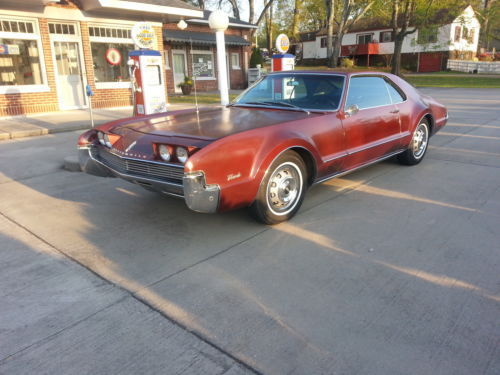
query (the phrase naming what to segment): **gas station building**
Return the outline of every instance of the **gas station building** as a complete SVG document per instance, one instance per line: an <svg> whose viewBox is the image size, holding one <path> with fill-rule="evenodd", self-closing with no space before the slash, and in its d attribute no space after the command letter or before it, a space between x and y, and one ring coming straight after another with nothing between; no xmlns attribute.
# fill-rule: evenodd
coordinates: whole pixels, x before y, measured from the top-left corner
<svg viewBox="0 0 500 375"><path fill-rule="evenodd" d="M92 104L94 108L111 108L131 105L131 86L127 64L128 52L135 49L131 36L131 28L135 23L146 21L152 25L156 36L157 49L163 54L166 94L177 92L177 83L187 75L192 75L191 63L203 62L207 68L201 73L197 81L198 90L217 90L217 83L215 49L215 36L208 26L208 13L178 0L2 0L0 13L0 116L10 116L84 108L88 108L88 98L85 94L85 85L90 85L94 93ZM226 32L228 67L228 74L231 79L230 88L242 88L246 86L246 70L250 53L249 30L255 26L231 18L229 28ZM176 25L182 18L189 26L184 30L179 30Z"/></svg>

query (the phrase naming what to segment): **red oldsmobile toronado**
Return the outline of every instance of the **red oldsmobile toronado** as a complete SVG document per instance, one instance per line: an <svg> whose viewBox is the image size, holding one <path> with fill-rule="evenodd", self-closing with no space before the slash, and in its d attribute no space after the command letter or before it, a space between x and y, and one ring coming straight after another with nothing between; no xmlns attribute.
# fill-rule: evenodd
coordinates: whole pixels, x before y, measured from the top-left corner
<svg viewBox="0 0 500 375"><path fill-rule="evenodd" d="M226 107L185 110L119 120L107 123L82 134L78 141L80 163L83 171L97 176L117 176L147 189L182 198L191 210L207 213L221 212L247 206L256 218L267 224L275 224L289 219L297 213L309 186L396 155L401 164L416 165L423 159L431 136L444 126L448 118L447 109L431 97L423 95L402 79L391 74L370 72L362 73L289 71L269 74L241 94L233 103Z"/></svg>

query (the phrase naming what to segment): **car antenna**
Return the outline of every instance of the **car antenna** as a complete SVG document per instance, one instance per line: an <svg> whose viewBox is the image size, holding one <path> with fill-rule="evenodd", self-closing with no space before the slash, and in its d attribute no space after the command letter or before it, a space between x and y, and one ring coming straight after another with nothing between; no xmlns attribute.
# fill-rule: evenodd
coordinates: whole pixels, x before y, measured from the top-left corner
<svg viewBox="0 0 500 375"><path fill-rule="evenodd" d="M197 116L199 115L199 111L197 94L196 81L196 77L198 73L198 71L195 71L192 54L191 55L191 62L192 68L193 82L195 97L195 105ZM193 50L193 46L192 39L190 36L190 45L191 53Z"/></svg>

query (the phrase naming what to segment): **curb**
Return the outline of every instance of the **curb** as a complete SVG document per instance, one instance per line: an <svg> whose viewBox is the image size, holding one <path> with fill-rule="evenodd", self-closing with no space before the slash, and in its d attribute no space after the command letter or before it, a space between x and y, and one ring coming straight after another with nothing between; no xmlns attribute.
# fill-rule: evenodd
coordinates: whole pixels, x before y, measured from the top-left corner
<svg viewBox="0 0 500 375"><path fill-rule="evenodd" d="M81 169L79 161L77 156L75 155L71 155L66 157L65 156L64 161L63 168L68 171L73 172L81 172Z"/></svg>
<svg viewBox="0 0 500 375"><path fill-rule="evenodd" d="M15 131L10 133L4 132L0 133L0 141L7 140L37 136L39 136L67 132L92 129L90 125L82 125L80 126L65 127L63 126L49 129L45 128ZM96 124L97 127L100 124Z"/></svg>

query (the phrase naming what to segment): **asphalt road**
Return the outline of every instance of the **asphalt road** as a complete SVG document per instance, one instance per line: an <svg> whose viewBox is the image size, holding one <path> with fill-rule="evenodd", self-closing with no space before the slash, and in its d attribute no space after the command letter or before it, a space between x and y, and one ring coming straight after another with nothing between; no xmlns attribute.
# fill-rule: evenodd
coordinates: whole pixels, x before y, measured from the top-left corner
<svg viewBox="0 0 500 375"><path fill-rule="evenodd" d="M118 179L104 179L61 170L62 159L74 151L77 132L0 142L0 374L377 374L500 374L500 357L500 89L424 89L449 106L451 120L441 133L431 139L431 147L424 161L416 167L404 167L390 160L312 188L299 214L291 222L268 228L253 221L244 210L218 215L204 215L190 212L181 201L160 196Z"/></svg>

